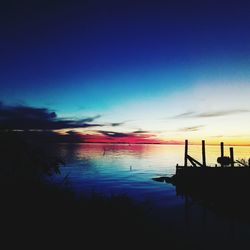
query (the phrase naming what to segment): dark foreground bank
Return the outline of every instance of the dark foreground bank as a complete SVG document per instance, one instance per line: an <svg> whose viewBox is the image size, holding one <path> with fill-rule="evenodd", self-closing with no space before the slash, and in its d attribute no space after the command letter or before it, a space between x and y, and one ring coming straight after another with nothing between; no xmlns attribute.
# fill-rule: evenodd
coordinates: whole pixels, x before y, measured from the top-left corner
<svg viewBox="0 0 250 250"><path fill-rule="evenodd" d="M98 194L87 196L76 197L74 193L66 189L63 189L53 185L35 182L22 182L13 180L7 182L1 181L1 221L2 243L6 241L8 245L16 244L35 247L38 245L63 246L68 245L73 249L78 246L89 249L99 246L119 249L124 246L129 247L137 246L144 247L152 246L159 247L165 246L174 249L187 249L187 241L183 242L179 240L177 235L169 229L167 224L164 228L159 222L154 220L149 208L145 205L136 203L126 196L122 195L108 197L104 197Z"/></svg>
<svg viewBox="0 0 250 250"><path fill-rule="evenodd" d="M91 196L77 195L67 186L56 184L46 181L46 176L53 174L60 174L60 165L64 163L57 153L56 147L52 147L47 143L15 133L0 133L0 197L1 201L0 222L1 237L0 244L3 249L15 246L36 249L37 247L52 248L67 247L71 249L81 248L85 249L106 248L110 249L135 248L194 249L249 249L249 245L243 245L241 241L236 241L224 238L220 235L214 236L205 231L198 234L193 234L192 230L188 230L190 222L188 218L192 218L192 211L193 201L197 200L196 196L188 194L186 186L184 192L176 191L192 199L187 209L187 229L181 231L175 228L168 220L164 220L164 210L162 214L155 214L156 210L152 211L150 204L136 202L125 195L106 197L96 193ZM216 229L216 225L211 228Z"/></svg>
<svg viewBox="0 0 250 250"><path fill-rule="evenodd" d="M163 247L174 249L187 249L186 244L178 240L178 235L169 229L167 225L162 226L159 221L154 220L149 207L144 204L139 204L124 195L105 197L99 194L76 196L74 192L62 185L57 185L45 181L47 175L56 173L60 175L60 166L63 162L58 158L56 150L48 149L48 145L15 133L0 133L0 154L1 158L0 165L0 186L1 208L0 219L1 239L0 244L10 246L16 245L35 248L40 247L63 247L67 246L71 249L80 248L92 249L96 247L119 249L123 247L132 247L137 246L141 248L148 247Z"/></svg>

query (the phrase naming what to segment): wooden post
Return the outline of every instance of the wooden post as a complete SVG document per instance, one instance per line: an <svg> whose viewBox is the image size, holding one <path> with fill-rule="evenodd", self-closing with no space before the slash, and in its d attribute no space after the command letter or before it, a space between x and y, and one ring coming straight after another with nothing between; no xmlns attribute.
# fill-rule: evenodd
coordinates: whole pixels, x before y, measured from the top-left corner
<svg viewBox="0 0 250 250"><path fill-rule="evenodd" d="M206 167L206 161L205 146L205 140L202 140L202 159L203 167Z"/></svg>
<svg viewBox="0 0 250 250"><path fill-rule="evenodd" d="M221 157L223 163L224 151L224 143L222 142L220 143L221 149ZM224 166L222 162L221 165L222 168Z"/></svg>
<svg viewBox="0 0 250 250"><path fill-rule="evenodd" d="M230 147L230 155L231 167L234 167L234 154L233 147Z"/></svg>
<svg viewBox="0 0 250 250"><path fill-rule="evenodd" d="M184 166L187 167L187 162L188 148L188 140L185 140L185 149L184 162Z"/></svg>

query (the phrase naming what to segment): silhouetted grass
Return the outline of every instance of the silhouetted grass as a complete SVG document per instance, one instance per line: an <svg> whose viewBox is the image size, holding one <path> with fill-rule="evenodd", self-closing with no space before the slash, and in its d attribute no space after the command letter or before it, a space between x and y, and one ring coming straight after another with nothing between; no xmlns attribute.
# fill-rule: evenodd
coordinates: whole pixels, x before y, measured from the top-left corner
<svg viewBox="0 0 250 250"><path fill-rule="evenodd" d="M167 245L175 249L181 249L182 243L178 241L178 237L172 231L167 228L162 228L158 222L154 220L147 207L142 204L137 203L125 195L118 195L107 197L97 194L86 196L77 197L74 192L67 189L63 189L51 184L47 184L36 182L22 182L16 181L7 183L1 182L1 226L4 230L4 235L9 237L10 242L16 239L30 243L35 241L41 244L55 244L61 245L68 244L75 246L79 244L96 246L100 244L104 247L114 248L124 246L130 247L136 245L143 247L156 245L161 246Z"/></svg>

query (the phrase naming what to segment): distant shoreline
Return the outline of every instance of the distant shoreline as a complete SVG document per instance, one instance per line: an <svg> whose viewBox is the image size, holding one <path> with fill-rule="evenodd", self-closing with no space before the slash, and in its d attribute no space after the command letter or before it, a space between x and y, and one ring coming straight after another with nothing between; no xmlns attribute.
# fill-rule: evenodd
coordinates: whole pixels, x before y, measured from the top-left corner
<svg viewBox="0 0 250 250"><path fill-rule="evenodd" d="M75 141L77 142L53 142L51 143L69 144L99 144L120 145L166 145L177 146L184 145L184 143L135 143L117 142L79 142ZM223 145L228 146L237 146L239 147L244 146L249 147L250 145L250 144L226 144L226 143ZM218 144L210 144L208 143L205 145L210 146L219 146L219 142ZM190 143L191 146L200 146L201 144Z"/></svg>

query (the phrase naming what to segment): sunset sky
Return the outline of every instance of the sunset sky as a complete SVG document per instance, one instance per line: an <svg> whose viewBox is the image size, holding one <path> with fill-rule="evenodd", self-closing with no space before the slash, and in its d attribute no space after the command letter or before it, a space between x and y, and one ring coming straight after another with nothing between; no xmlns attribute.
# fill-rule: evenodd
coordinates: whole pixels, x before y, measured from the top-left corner
<svg viewBox="0 0 250 250"><path fill-rule="evenodd" d="M0 12L1 21L0 94L0 129L27 130L57 132L61 135L77 137L86 142L179 143L186 139L196 144L204 139L209 143L250 144L250 1L212 1L124 1L103 1L99 0L81 1L39 1L7 1L2 6Z"/></svg>

